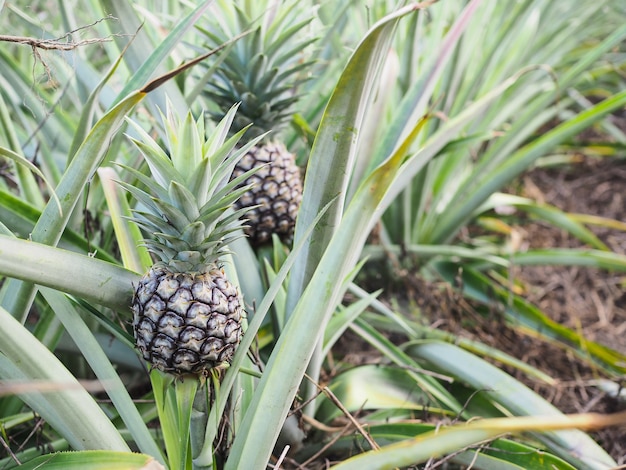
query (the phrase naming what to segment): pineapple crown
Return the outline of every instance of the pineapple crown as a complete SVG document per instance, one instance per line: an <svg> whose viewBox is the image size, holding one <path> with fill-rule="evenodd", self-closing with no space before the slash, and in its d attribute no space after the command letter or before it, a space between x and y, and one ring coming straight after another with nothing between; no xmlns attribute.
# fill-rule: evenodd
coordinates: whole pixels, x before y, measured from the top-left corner
<svg viewBox="0 0 626 470"><path fill-rule="evenodd" d="M260 137L238 148L237 144L246 129L241 130L228 139L229 131L236 113L236 106L230 109L206 139L203 117L195 121L189 112L183 120L177 117L168 102L167 117L162 115L169 151L165 150L136 123L128 120L140 138L130 138L143 156L148 166L151 177L135 169L123 165L148 191L124 182L119 182L145 208L135 210L132 220L154 237L143 240L145 246L173 271L183 272L202 271L210 268L226 250L226 244L241 235L241 218L248 209L232 210L232 205L249 187L238 188L254 170L230 180L235 165L250 148L257 143Z"/></svg>
<svg viewBox="0 0 626 470"><path fill-rule="evenodd" d="M220 0L215 3L216 8L212 17L205 27L197 27L206 38L206 47L213 48L245 32L249 32L235 42L229 52L220 57L220 62L215 63L203 93L220 108L209 113L214 120L220 120L234 103L241 103L235 122L235 128L242 128L251 124L250 135L255 136L282 127L290 118L293 105L299 100L295 89L310 78L306 72L313 63L306 52L307 48L315 39L299 33L312 21L313 15L303 16L297 1L275 2L268 6L269 1L245 2L243 6L238 6L230 0Z"/></svg>

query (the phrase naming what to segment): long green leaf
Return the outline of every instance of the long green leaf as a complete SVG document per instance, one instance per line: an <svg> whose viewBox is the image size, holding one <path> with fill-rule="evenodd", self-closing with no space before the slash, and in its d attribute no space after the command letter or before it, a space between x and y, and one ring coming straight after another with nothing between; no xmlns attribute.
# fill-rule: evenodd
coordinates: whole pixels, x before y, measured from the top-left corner
<svg viewBox="0 0 626 470"><path fill-rule="evenodd" d="M138 16L132 3L107 0L102 2L107 10L113 13L123 25L124 31L131 33L137 31L137 35L129 46L124 59L134 73L113 103L115 105L127 96L132 90L142 88L154 73L164 73L166 69L163 65L170 55L173 49L180 41L185 32L198 20L211 1L202 2L184 17L160 43L154 45L145 32L138 29L142 21ZM185 100L177 86L170 82L163 91L159 93L153 100L156 104L158 109L166 109L165 94L177 107L178 114L183 115L186 110ZM146 59L146 51L151 51L150 55Z"/></svg>
<svg viewBox="0 0 626 470"><path fill-rule="evenodd" d="M462 414L462 406L454 396L453 396L436 380L432 376L417 372L421 369L420 364L416 363L411 356L394 344L386 337L368 324L364 319L359 317L351 327L356 333L381 352L386 357L395 364L401 367L408 369L408 374L420 388L423 392L427 394L436 407L438 406L444 408L453 413L458 414Z"/></svg>
<svg viewBox="0 0 626 470"><path fill-rule="evenodd" d="M178 441L177 444L178 449L177 451L179 459L177 462L170 459L173 467L183 469L191 468L191 462L192 458L190 444L190 428L193 410L192 407L196 393L198 390L199 381L195 379L190 378L185 380L177 380L174 384L177 408L176 413L178 421L178 428L176 433ZM206 396L206 391L204 390L199 392L201 396ZM171 451L171 448L167 450Z"/></svg>
<svg viewBox="0 0 626 470"><path fill-rule="evenodd" d="M288 289L287 310L288 316L304 290L340 221L344 206L349 179L356 153L359 134L362 128L364 116L376 90L376 79L384 62L398 21L404 16L414 11L415 5L401 10L374 26L368 35L357 48L346 66L326 108L313 147L309 160L303 194L303 201L297 219L295 238L297 241L302 235L303 229L309 225L323 207L332 199L339 196L336 206L332 208L318 225L313 235L312 243L304 249L292 273Z"/></svg>
<svg viewBox="0 0 626 470"><path fill-rule="evenodd" d="M568 213L548 204L541 203L537 203L530 199L510 194L502 193L494 193L476 210L474 215L478 215L488 210L503 206L513 206L527 212L539 220L549 223L557 227L567 231L583 242L598 250L610 251L608 247L574 215ZM608 219L602 219L608 223ZM624 225L620 228L626 228Z"/></svg>
<svg viewBox="0 0 626 470"><path fill-rule="evenodd" d="M318 266L312 281L299 299L298 305L319 306L314 314L306 315L303 308L296 308L275 348L244 420L241 431L236 435L226 469L240 468L248 462L267 462L303 374L330 313L336 304L340 294L335 288L343 284L343 278L355 265L358 254L354 246L361 247L366 235L363 220L367 226L370 220L361 213L350 221L351 232L357 226L363 241L354 243L347 237L341 237L345 245L338 248L335 253L346 253L345 257L336 255L331 258L339 265ZM332 151L326 154L318 153L319 164L313 162L314 151L310 165L317 165L320 177L316 177L314 172L310 173L309 188L320 185L327 189L324 183L340 172L330 170L329 161L336 162L346 170L354 149L354 132L361 123L361 112L366 103L358 103L362 99L363 85L346 89L345 85L335 90L341 95L355 91L359 113L352 114L350 119L343 119L345 111L333 120L326 120L327 124L320 130L320 135L328 135ZM372 35L375 39L366 38L353 57L359 57L373 70L347 68L347 72L359 74L353 78L361 85L367 74L376 72L383 58L376 46L379 40L388 43L399 19L414 9L406 9L389 17L372 28ZM323 252L328 259L328 253L325 246L339 221L344 198L338 207L319 224L324 233L313 236L312 246L317 252L314 256L305 251L301 255L302 264L297 267L290 280L290 297L302 290L307 279ZM336 196L339 189L347 184L342 178L333 181L329 188L335 188L331 194L321 190L308 209L305 201L299 216L296 237L296 244L302 239L302 227L309 226L314 217L318 215L321 201ZM379 200L369 195L364 195L363 201L364 213L373 213ZM346 140L341 147L331 137L336 134ZM378 61L370 62L366 51L371 52ZM304 200L313 197L308 195L311 191L305 188ZM274 383L279 374L282 384ZM326 175L313 186L312 181ZM370 93L374 84L370 82ZM330 244L338 238L333 237Z"/></svg>
<svg viewBox="0 0 626 470"><path fill-rule="evenodd" d="M97 170L105 197L107 202L107 206L119 248L123 264L127 269L131 269L137 272L142 272L153 263L152 262L150 255L146 248L140 244L143 237L138 227L130 221L132 214L128 201L121 195L120 187L115 183L119 178L115 170L109 167L104 167Z"/></svg>
<svg viewBox="0 0 626 470"><path fill-rule="evenodd" d="M384 312L385 318L375 314L366 313L363 319L374 329L389 332L395 332L409 335L412 340L436 340L452 343L480 357L484 357L518 370L527 376L541 381L550 386L555 386L558 382L549 375L514 357L494 347L488 346L478 341L471 340L439 329L423 325L415 321L408 322L399 314L392 311L380 302L374 301L372 307L379 311Z"/></svg>
<svg viewBox="0 0 626 470"><path fill-rule="evenodd" d="M128 452L94 451L81 451L79 452L63 452L43 455L28 462L18 467L19 470L37 470L43 468L50 470L164 470L164 467L151 457L146 455Z"/></svg>
<svg viewBox="0 0 626 470"><path fill-rule="evenodd" d="M609 374L625 374L626 355L595 342L588 340L577 332L551 319L534 305L519 296L512 294L509 289L504 287L493 281L486 275L467 267L462 271L463 285L463 294L487 305L491 305L495 302L501 305L506 316L513 326L526 334L537 336L553 341L559 346L569 349L582 359L601 367ZM436 269L443 278L452 283L458 274L457 266L447 263L437 263ZM601 257L608 258L606 252L598 252Z"/></svg>
<svg viewBox="0 0 626 470"><path fill-rule="evenodd" d="M76 253L0 234L0 274L10 278L20 279L56 289L119 311L127 311L132 301L132 286L140 281L140 276L117 265Z"/></svg>
<svg viewBox="0 0 626 470"><path fill-rule="evenodd" d="M626 90L603 101L556 127L517 151L504 163L491 172L484 174L477 174L475 179L468 183L468 189L457 192L449 206L453 209L443 213L430 237L430 242L444 243L450 240L456 233L459 227L466 223L475 211L488 197L530 166L536 159L544 155L561 142L577 134L610 113L626 105Z"/></svg>
<svg viewBox="0 0 626 470"><path fill-rule="evenodd" d="M360 470L367 468L386 470L418 464L473 445L477 445L506 433L516 432L567 429L579 427L592 427L596 421L606 425L615 425L623 422L626 416L607 417L607 419L600 419L594 414L551 417L542 417L502 418L479 420L469 423L460 424L422 434L410 439L386 446L378 451L370 451L351 458L330 468L334 470ZM576 462L575 469L608 470L616 467L611 458L598 461Z"/></svg>
<svg viewBox="0 0 626 470"><path fill-rule="evenodd" d="M146 454L151 455L163 463L164 461L161 451L149 431L118 374L97 341L93 334L78 313L65 296L57 291L47 288L42 288L41 293L54 311L102 384L111 401L130 432L140 451Z"/></svg>
<svg viewBox="0 0 626 470"><path fill-rule="evenodd" d="M467 4L451 28L440 47L430 60L432 61L419 78L410 87L399 106L393 113L393 121L385 128L373 162L374 165L380 164L383 160L394 151L399 142L405 139L411 128L410 123L416 122L426 113L426 109L438 80L441 76L444 68L450 59L461 36L481 2L480 0L473 0ZM378 120L379 116L373 118Z"/></svg>
<svg viewBox="0 0 626 470"><path fill-rule="evenodd" d="M538 249L525 252L519 252L511 255L511 260L514 265L545 265L554 266L558 265L571 266L582 266L621 272L626 272L626 256L618 253L588 249L551 248L549 249Z"/></svg>
<svg viewBox="0 0 626 470"><path fill-rule="evenodd" d="M129 451L127 444L96 402L76 379L55 356L6 310L0 307L0 316L3 326L0 330L0 375L7 380L45 380L58 382L60 387L67 387L58 392L44 393L39 392L23 393L19 395L22 400L40 415L68 441L73 448L78 450L101 449Z"/></svg>
<svg viewBox="0 0 626 470"><path fill-rule="evenodd" d="M489 363L451 344L436 342L426 342L410 347L408 352L412 355L428 361L436 366L437 370L453 375L463 382L482 392L517 416L530 416L534 415L562 419L564 415L556 408L520 382ZM607 468L616 464L611 458L591 437L581 431L569 430L567 431L549 432L538 434L535 437L543 442L554 452L562 458L577 466L584 461L584 468Z"/></svg>
<svg viewBox="0 0 626 470"><path fill-rule="evenodd" d="M498 439L485 443L477 443L475 448L459 452L459 449L442 458L453 463L470 466L484 470L575 470L575 468L563 460L547 452L543 449L539 449L507 439ZM426 423L404 422L394 422L396 423L368 425L367 431L373 440L381 447L393 444L411 439L416 439L421 435L436 431L437 425ZM351 435L343 437L330 447L327 451L333 455L354 452L355 436ZM370 450L368 443L364 441L359 443L366 450ZM315 445L310 447L306 453L317 450Z"/></svg>

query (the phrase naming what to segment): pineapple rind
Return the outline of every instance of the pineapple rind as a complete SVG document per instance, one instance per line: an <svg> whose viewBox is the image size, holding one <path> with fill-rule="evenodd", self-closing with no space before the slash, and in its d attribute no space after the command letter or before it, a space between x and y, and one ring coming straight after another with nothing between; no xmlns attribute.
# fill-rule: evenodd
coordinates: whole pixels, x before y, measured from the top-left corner
<svg viewBox="0 0 626 470"><path fill-rule="evenodd" d="M230 362L242 335L241 324L244 314L238 289L228 281L223 271L215 266L208 267L204 272L172 274L165 265L157 264L140 280L132 306L134 317L133 325L137 346L145 360L161 371L178 375L198 374Z"/></svg>
<svg viewBox="0 0 626 470"><path fill-rule="evenodd" d="M273 234L277 234L283 241L290 242L295 227L295 223L302 196L302 189L298 166L294 165L295 156L287 151L283 144L275 142L270 142L261 147L254 147L239 163L232 175L244 174L252 168L260 168L257 172L247 177L244 183L253 187L234 203L235 209L249 209L246 214L247 220L244 230L252 245L259 245L269 242Z"/></svg>

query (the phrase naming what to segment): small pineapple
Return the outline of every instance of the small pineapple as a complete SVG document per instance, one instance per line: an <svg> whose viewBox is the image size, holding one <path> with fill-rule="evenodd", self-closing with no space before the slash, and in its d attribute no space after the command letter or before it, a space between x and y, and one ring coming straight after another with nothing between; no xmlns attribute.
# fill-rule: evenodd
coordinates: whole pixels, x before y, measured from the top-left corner
<svg viewBox="0 0 626 470"><path fill-rule="evenodd" d="M269 7L267 2L246 2L242 8L227 0L215 2L216 10L206 28L198 28L207 37L207 47L215 47L229 39L250 30L252 31L237 41L212 74L205 89L205 95L220 109L210 114L218 120L236 103L241 103L235 125L243 127L251 124L250 135L255 136L271 131L278 134L290 118L293 104L298 100L294 90L307 78L303 72L313 63L302 54L313 39L300 37L312 18L300 19L296 1L280 3L275 2ZM237 208L248 207L252 209L246 214L246 232L252 245L258 246L271 241L272 234L276 234L285 242L291 242L302 195L302 187L300 171L296 164L295 155L289 152L284 144L277 140L264 139L258 146L253 147L237 165L234 175L240 175L253 168L266 167L244 182L252 187L236 204Z"/></svg>
<svg viewBox="0 0 626 470"><path fill-rule="evenodd" d="M169 108L165 120L170 155L137 125L130 122L142 138L133 141L144 157L150 170L151 178L132 168L126 167L148 191L126 183L119 183L134 196L143 207L135 212L134 221L153 236L144 242L158 260L143 277L136 288L132 304L134 333L136 344L144 359L159 370L179 376L190 374L202 374L211 369L229 364L242 337L243 303L237 288L227 278L220 266L219 258L226 250L226 244L236 237L243 211L229 210L246 188L235 189L247 175L231 180L231 175L236 163L254 142L237 150L235 146L242 132L223 142L234 117L234 109L227 114L209 139L205 138L202 118L195 122L190 113L180 121Z"/></svg>

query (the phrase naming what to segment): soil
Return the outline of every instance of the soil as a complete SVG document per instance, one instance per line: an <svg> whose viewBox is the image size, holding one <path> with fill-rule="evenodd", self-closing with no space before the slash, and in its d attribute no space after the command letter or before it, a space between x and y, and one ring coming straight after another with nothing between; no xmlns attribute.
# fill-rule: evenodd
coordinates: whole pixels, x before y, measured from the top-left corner
<svg viewBox="0 0 626 470"><path fill-rule="evenodd" d="M460 294L446 283L429 283L404 270L390 273L394 281L384 289L383 300L389 303L398 302L416 306L433 326L497 348L533 366L556 380L556 385L549 386L516 370L497 364L534 390L565 413L599 412L610 413L626 410L625 392L618 397L597 387L597 380L605 378L626 388L626 376L609 375L562 348L543 340L526 335L506 326L497 318L487 318L478 314L470 302L460 301ZM550 266L516 266L512 273L521 288L523 297L537 306L552 319L582 334L586 338L626 355L626 274L584 267ZM626 223L626 160L582 157L577 162L557 167L535 169L525 174L509 188L510 192L552 205L569 213L593 215ZM520 250L535 248L589 248L565 231L520 213L515 215L514 229ZM621 465L626 465L626 426L605 428L590 435ZM358 364L368 360L375 361L378 353L356 336L347 333L336 352L343 362ZM626 229L588 226L600 240L616 253L626 254Z"/></svg>
<svg viewBox="0 0 626 470"><path fill-rule="evenodd" d="M527 299L537 305L554 320L566 326L581 331L588 340L596 341L626 355L626 274L582 267L549 266L517 268L516 275L527 284ZM588 214L626 222L626 161L618 159L598 159L586 158L581 163L560 168L534 170L523 177L522 194L554 206L571 213ZM532 348L509 345L516 356L548 373L559 380L559 387L551 388L535 384L535 389L566 413L594 411L608 413L626 409L626 403L593 386L600 373L590 366L554 347L541 343ZM529 246L535 248L564 247L583 247L582 243L563 231L542 223L529 223L522 228ZM626 426L606 429L592 434L620 465L626 464ZM597 226L590 229L615 253L626 254L626 232ZM626 377L622 377L622 383L626 386Z"/></svg>
<svg viewBox="0 0 626 470"><path fill-rule="evenodd" d="M422 301L421 310L428 316L429 310L436 312L438 327L491 345L539 369L557 380L557 386L548 386L514 370L504 369L529 386L565 413L597 412L610 413L626 409L626 400L611 395L596 386L597 379L608 378L626 388L626 377L608 376L562 348L505 327L500 323L473 314L471 323L459 320L470 312L466 309L442 311L440 298L431 308ZM556 321L583 334L589 340L595 341L626 355L626 274L583 267L549 266L514 267L513 274L524 289L523 296ZM626 160L584 158L578 163L556 168L536 169L525 174L514 188L518 194L550 204L570 213L593 215L626 222ZM547 224L522 217L514 228L516 233L521 235L519 242L520 249L562 247L574 248L586 246L564 231ZM626 426L608 428L590 434L620 465L626 464ZM589 227L613 252L626 255L626 232L597 226Z"/></svg>

